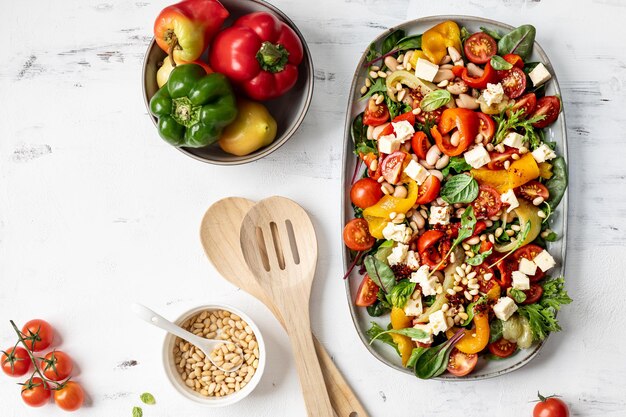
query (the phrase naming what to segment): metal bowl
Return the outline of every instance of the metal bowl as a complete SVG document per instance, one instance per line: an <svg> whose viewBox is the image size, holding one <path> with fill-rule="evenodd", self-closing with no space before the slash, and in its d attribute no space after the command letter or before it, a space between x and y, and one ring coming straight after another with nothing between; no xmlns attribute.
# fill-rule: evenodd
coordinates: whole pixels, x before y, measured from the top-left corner
<svg viewBox="0 0 626 417"><path fill-rule="evenodd" d="M312 59L307 45L303 36L294 23L284 13L274 6L262 0L220 0L230 13L224 27L230 26L239 17L249 13L261 11L273 13L292 28L301 40L304 54L303 59L298 68L299 72L298 80L295 86L284 95L274 100L263 102L277 122L278 128L276 138L271 144L245 156L232 155L225 152L216 144L201 148L176 148L185 154L199 161L220 165L236 165L255 161L268 155L277 149L293 136L303 121L311 102L314 82L314 73ZM146 108L156 127L158 121L150 114L149 105L150 100L158 89L156 78L157 71L166 56L165 52L160 49L153 38L144 57L143 68L143 91Z"/></svg>

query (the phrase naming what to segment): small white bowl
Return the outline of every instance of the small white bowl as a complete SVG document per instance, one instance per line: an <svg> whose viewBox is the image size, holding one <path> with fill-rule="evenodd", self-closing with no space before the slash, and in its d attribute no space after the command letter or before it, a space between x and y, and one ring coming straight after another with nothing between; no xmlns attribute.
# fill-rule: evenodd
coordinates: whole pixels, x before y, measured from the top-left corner
<svg viewBox="0 0 626 417"><path fill-rule="evenodd" d="M171 334L167 334L164 341L162 354L164 369L168 379L177 392L187 399L209 407L221 407L231 405L240 401L250 394L255 388L259 382L263 374L265 366L266 360L265 344L259 329L251 318L240 310L229 305L223 304L212 304L195 308L184 313L174 322L179 326L186 320L203 311L225 310L233 313L245 320L252 329L257 341L259 350L259 363L255 373L248 383L239 391L223 397L206 397L188 387L176 370L177 365L174 361L173 352L175 342L177 337Z"/></svg>

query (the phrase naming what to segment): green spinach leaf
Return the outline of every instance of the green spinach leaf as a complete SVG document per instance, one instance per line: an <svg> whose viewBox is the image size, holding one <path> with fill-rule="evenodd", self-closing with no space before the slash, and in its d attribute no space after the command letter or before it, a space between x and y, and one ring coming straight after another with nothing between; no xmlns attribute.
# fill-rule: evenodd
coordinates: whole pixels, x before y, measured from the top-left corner
<svg viewBox="0 0 626 417"><path fill-rule="evenodd" d="M497 341L502 338L503 330L503 322L499 319L495 319L491 322L490 327L490 338L489 343L493 343Z"/></svg>
<svg viewBox="0 0 626 417"><path fill-rule="evenodd" d="M406 303L413 293L417 284L412 282L406 279L405 279L398 282L392 289L389 294L388 299L391 305L395 307L402 308L406 305Z"/></svg>
<svg viewBox="0 0 626 417"><path fill-rule="evenodd" d="M463 336L463 331L459 330L454 336L444 343L435 347L427 348L421 353L415 362L414 369L416 376L422 379L429 379L442 374L446 370L451 352L454 346Z"/></svg>
<svg viewBox="0 0 626 417"><path fill-rule="evenodd" d="M396 284L396 279L393 272L389 266L372 255L365 256L364 264L369 276L374 282L377 285L385 292L389 294L390 292Z"/></svg>
<svg viewBox="0 0 626 417"><path fill-rule="evenodd" d="M558 157L551 161L552 167L552 176L545 184L549 191L549 198L547 202L552 209L556 208L564 196L568 183L568 176L566 163L563 157Z"/></svg>
<svg viewBox="0 0 626 417"><path fill-rule="evenodd" d="M367 307L366 309L368 313L371 317L379 317L388 312L389 310L381 301L377 301L372 305Z"/></svg>
<svg viewBox="0 0 626 417"><path fill-rule="evenodd" d="M481 26L480 29L482 32L487 34L497 41L501 39L502 37L498 31L486 28Z"/></svg>
<svg viewBox="0 0 626 417"><path fill-rule="evenodd" d="M403 30L397 30L392 32L383 40L382 44L382 48L381 53L384 55L393 50L395 45L401 40L406 37L406 32Z"/></svg>
<svg viewBox="0 0 626 417"><path fill-rule="evenodd" d="M513 65L505 60L505 59L498 55L495 55L491 57L490 63L492 67L496 70L510 70L513 66Z"/></svg>
<svg viewBox="0 0 626 417"><path fill-rule="evenodd" d="M392 338L379 324L375 322L371 322L371 327L366 332L370 339L371 340L376 339L384 343L393 347L397 350L397 345Z"/></svg>
<svg viewBox="0 0 626 417"><path fill-rule="evenodd" d="M351 128L351 133L353 141L355 145L355 149L354 153L358 156L360 152L366 154L372 151L374 154L378 154L376 143L376 141L367 139L367 127L363 123L363 113L358 114L353 121Z"/></svg>
<svg viewBox="0 0 626 417"><path fill-rule="evenodd" d="M535 27L527 24L528 25L523 25L513 30L502 37L498 43L498 53L501 55L505 55L510 53L519 55L525 61L532 53L536 31Z"/></svg>
<svg viewBox="0 0 626 417"><path fill-rule="evenodd" d="M399 40L395 45L393 50L401 51L415 49L421 49L422 39L422 35L415 35L407 36Z"/></svg>
<svg viewBox="0 0 626 417"><path fill-rule="evenodd" d="M445 183L441 190L441 198L449 204L464 203L469 203L475 200L478 195L479 189L477 181L470 176L464 174L460 174L454 176L447 181Z"/></svg>
<svg viewBox="0 0 626 417"><path fill-rule="evenodd" d="M425 112L431 112L439 108L444 106L449 103L452 98L451 92L441 89L439 90L434 90L429 93L424 97L420 103L420 108Z"/></svg>
<svg viewBox="0 0 626 417"><path fill-rule="evenodd" d="M426 349L427 348L422 347L418 347L413 349L411 355L408 360L406 364L406 368L413 368L418 359L421 355Z"/></svg>

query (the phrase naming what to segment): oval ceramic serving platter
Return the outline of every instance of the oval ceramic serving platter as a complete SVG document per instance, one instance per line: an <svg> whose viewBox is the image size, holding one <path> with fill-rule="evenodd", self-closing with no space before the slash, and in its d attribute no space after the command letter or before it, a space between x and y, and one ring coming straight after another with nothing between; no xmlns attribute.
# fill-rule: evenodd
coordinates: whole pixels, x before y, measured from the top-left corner
<svg viewBox="0 0 626 417"><path fill-rule="evenodd" d="M342 226L354 217L349 194L352 176L358 159L354 153L354 144L351 137L351 125L354 118L365 109L366 100L360 100L360 90L367 76L365 52L357 65L350 92L345 123L342 184L343 188L342 209ZM354 300L361 278L356 268L346 280L346 291L353 321L359 335L363 343L373 356L390 367L402 372L413 374L413 370L402 367L400 358L392 348L381 343L371 344L366 332L373 322L377 322L385 328L389 322L389 315L378 318L370 317L365 308L355 307ZM406 31L407 35L420 34L437 24L447 20L454 20L460 27L465 26L471 34L480 31L481 26L498 30L502 33L506 33L515 27L500 22L477 17L453 15L441 15L422 18L406 22L379 35L374 41L379 50L383 39L391 32L400 29ZM540 351L546 340L503 360L487 360L480 358L476 369L468 376L461 378L445 373L436 379L451 381L477 380L490 378L506 374L520 368L531 361ZM553 275L564 275L567 221L567 190L562 201L551 218L551 227L561 238L555 242L549 244L548 249L558 262L558 266ZM563 156L567 163L567 146L565 121L562 111L556 122L546 129L546 138L557 143L557 154ZM553 76L546 87L546 95L560 95L560 90L556 75L548 57L539 44L535 42L530 61L543 62ZM345 271L347 271L351 262L349 250L344 245L343 258ZM537 38L541 39L542 35L540 27L537 31Z"/></svg>

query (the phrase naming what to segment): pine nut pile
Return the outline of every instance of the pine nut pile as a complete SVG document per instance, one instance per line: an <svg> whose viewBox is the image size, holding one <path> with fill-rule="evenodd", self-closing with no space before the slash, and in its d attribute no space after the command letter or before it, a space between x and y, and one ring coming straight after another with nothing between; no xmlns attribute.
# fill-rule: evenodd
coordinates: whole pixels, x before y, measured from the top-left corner
<svg viewBox="0 0 626 417"><path fill-rule="evenodd" d="M259 363L259 350L256 338L250 326L241 318L235 314L224 310L204 311L183 322L182 327L199 336L211 339L221 339L225 341L211 353L213 360L225 369L235 368L240 362L242 353L244 362L236 372L225 372L219 369L208 360L199 348L177 337L173 351L173 355L177 370L182 379L189 388L207 397L223 397L237 392L246 386L254 375Z"/></svg>

